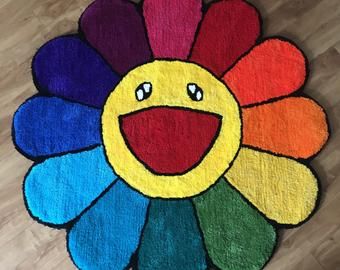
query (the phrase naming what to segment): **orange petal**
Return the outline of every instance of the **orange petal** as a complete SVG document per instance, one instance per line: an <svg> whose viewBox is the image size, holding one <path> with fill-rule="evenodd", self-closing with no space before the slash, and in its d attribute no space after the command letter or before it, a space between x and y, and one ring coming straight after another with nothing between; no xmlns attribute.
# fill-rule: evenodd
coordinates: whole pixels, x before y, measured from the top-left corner
<svg viewBox="0 0 340 270"><path fill-rule="evenodd" d="M243 125L243 144L256 147L276 153L297 158L308 158L314 155L320 150L327 140L329 135L326 117L325 113L321 107L312 100L304 97L289 97L276 102L249 108L242 109Z"/></svg>
<svg viewBox="0 0 340 270"><path fill-rule="evenodd" d="M256 47L240 60L231 70L227 72L223 79L237 98L242 106L258 103L274 98L287 95L299 89L304 83L306 79L306 59L300 50L295 46L289 42L275 38L267 40Z"/></svg>

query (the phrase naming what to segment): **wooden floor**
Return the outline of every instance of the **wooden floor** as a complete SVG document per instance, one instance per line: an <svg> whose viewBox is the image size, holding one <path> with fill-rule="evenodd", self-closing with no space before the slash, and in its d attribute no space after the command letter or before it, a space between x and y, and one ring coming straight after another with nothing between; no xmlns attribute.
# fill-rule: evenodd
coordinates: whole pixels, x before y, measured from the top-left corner
<svg viewBox="0 0 340 270"><path fill-rule="evenodd" d="M65 232L42 226L33 221L26 212L23 201L21 188L23 177L31 163L14 150L11 140L11 125L13 113L24 100L37 92L31 80L30 62L35 51L47 40L62 34L75 32L79 15L91 0L0 0L0 165L0 270L23 269L74 269L65 249ZM262 12L264 20L264 32L266 36L280 34L293 39L305 51L311 62L311 77L305 91L322 104L328 113L332 130L332 136L328 145L313 163L322 181L323 191L320 210L308 223L299 228L282 232L280 244L278 251L266 269L271 270L340 270L340 92L340 0L251 0Z"/></svg>

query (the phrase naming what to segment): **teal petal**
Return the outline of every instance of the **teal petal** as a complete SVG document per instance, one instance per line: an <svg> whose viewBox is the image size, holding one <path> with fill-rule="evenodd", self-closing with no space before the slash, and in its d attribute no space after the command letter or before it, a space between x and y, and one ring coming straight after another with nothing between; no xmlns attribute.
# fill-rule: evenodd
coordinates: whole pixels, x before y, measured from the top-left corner
<svg viewBox="0 0 340 270"><path fill-rule="evenodd" d="M130 188L123 181L117 181L108 192L103 195L94 206L84 213L71 229L68 236L68 248L74 262L80 269L99 270L124 270L129 264L132 256L135 252L138 246L145 221L149 200Z"/></svg>
<svg viewBox="0 0 340 270"><path fill-rule="evenodd" d="M149 217L143 235L138 255L138 270L176 270L180 269L191 270L202 270L207 268L206 264L204 248L194 211L191 201L187 200L178 201L152 200L150 204Z"/></svg>

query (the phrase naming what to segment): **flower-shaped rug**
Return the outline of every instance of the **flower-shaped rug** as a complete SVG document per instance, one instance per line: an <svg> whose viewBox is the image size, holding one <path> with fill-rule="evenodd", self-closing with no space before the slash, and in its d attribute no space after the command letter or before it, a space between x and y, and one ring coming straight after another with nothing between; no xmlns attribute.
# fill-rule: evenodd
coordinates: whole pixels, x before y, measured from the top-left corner
<svg viewBox="0 0 340 270"><path fill-rule="evenodd" d="M180 269L191 270L215 268L226 270L262 269L272 256L276 246L278 229L300 225L314 213L319 194L318 179L307 163L321 150L329 135L326 115L319 105L301 92L308 75L307 59L295 44L281 37L261 38L261 21L259 13L253 6L242 0L221 0L205 6L198 0L144 0L139 6L127 0L97 0L88 7L80 18L78 34L59 37L48 42L37 51L32 64L34 81L39 93L20 106L14 117L13 126L13 139L18 151L35 162L27 174L24 183L24 195L27 208L33 218L49 226L67 229L67 247L74 264L81 269Z"/></svg>

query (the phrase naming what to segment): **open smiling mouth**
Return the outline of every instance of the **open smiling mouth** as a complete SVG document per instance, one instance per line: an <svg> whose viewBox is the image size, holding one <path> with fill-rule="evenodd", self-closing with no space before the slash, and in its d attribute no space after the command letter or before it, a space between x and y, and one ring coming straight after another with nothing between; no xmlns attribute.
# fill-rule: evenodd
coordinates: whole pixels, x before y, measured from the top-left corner
<svg viewBox="0 0 340 270"><path fill-rule="evenodd" d="M160 175L181 175L191 170L199 164L210 150L219 134L222 120L222 116L213 113L181 107L171 107L162 106L158 107L152 107L127 114L119 116L120 129L126 144L135 157L149 170L154 173Z"/></svg>

